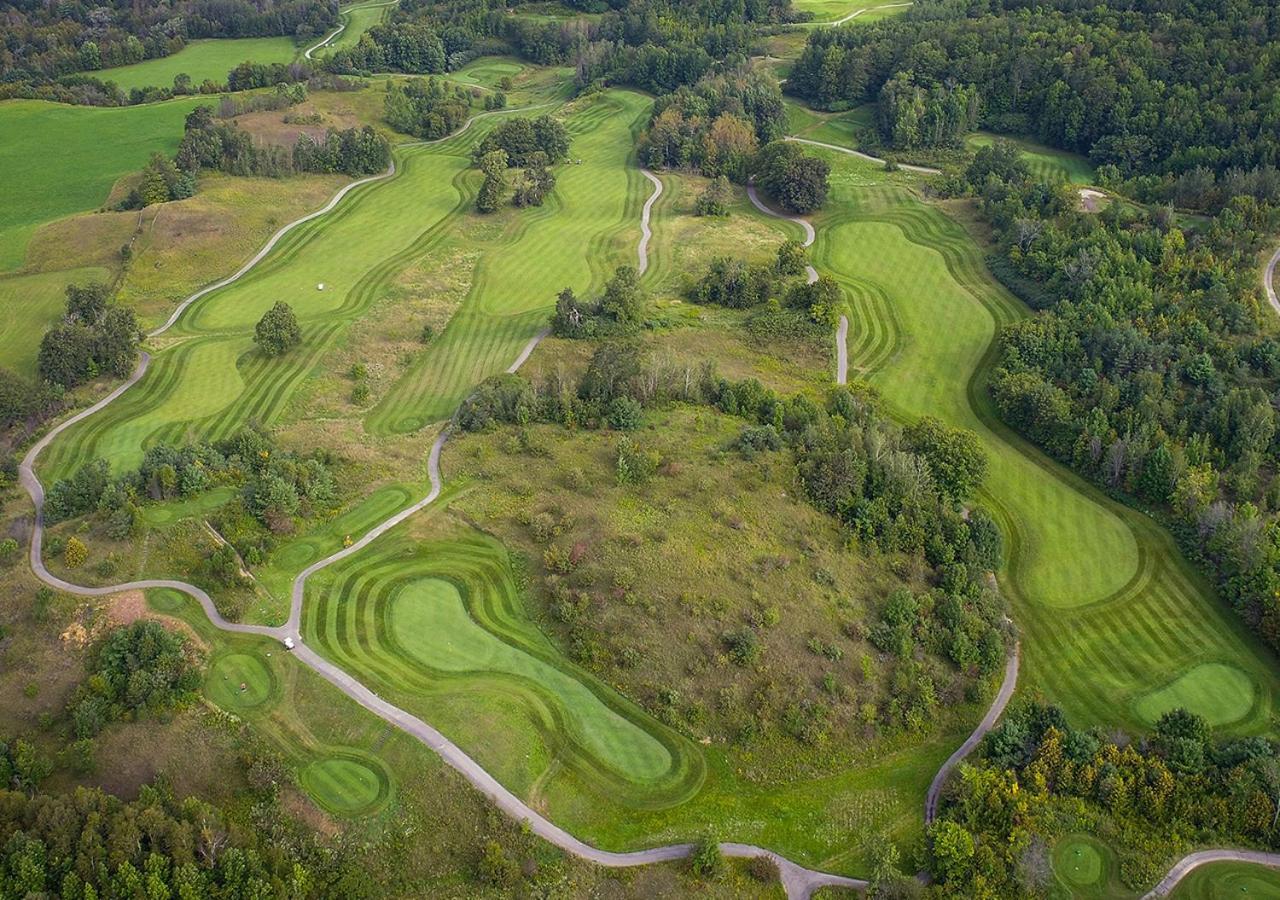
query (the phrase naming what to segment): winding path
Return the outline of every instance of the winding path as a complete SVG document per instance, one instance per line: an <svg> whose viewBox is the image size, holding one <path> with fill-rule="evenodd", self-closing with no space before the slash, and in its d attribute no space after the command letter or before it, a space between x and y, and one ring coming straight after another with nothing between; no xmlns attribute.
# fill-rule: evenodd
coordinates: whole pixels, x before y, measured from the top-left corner
<svg viewBox="0 0 1280 900"><path fill-rule="evenodd" d="M1143 900L1151 900L1167 896L1186 875L1202 865L1219 862L1232 862L1252 864L1280 869L1280 853L1271 853L1247 850L1227 849L1211 849L1190 853L1177 862L1163 880L1144 896Z"/></svg>
<svg viewBox="0 0 1280 900"><path fill-rule="evenodd" d="M1277 267L1280 263L1280 248L1277 248L1265 267L1263 279L1264 287L1268 300L1274 310L1280 315L1280 299L1277 295L1275 284L1275 274Z"/></svg>
<svg viewBox="0 0 1280 900"><path fill-rule="evenodd" d="M653 184L653 192L643 205L641 217L641 227L642 235L637 247L638 257L638 275L642 276L646 273L649 264L648 253L648 246L652 237L650 222L652 207L662 193L664 188L663 183L649 170L642 167L641 172Z"/></svg>
<svg viewBox="0 0 1280 900"><path fill-rule="evenodd" d="M346 29L349 20L345 17L356 9L389 7L397 5L400 0L390 0L390 2L359 4L340 11L339 15L342 19L338 27L332 32L315 44L307 48L304 52L304 57L309 60L314 59L313 53L328 45Z"/></svg>
<svg viewBox="0 0 1280 900"><path fill-rule="evenodd" d="M875 6L862 8L850 13L839 19L828 22L806 22L805 25L811 27L837 27L846 23L868 12L881 9L898 8L912 6L913 2L899 2L895 3L882 4Z"/></svg>

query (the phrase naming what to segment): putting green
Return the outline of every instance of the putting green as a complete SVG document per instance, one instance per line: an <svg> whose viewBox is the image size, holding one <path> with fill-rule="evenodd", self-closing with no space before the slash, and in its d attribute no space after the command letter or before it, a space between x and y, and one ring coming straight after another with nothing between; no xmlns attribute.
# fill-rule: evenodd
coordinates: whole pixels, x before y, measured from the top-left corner
<svg viewBox="0 0 1280 900"><path fill-rule="evenodd" d="M830 161L832 191L827 208L813 220L819 234L812 254L816 268L838 280L848 300L850 375L875 386L893 413L908 421L928 415L976 432L992 463L980 496L999 521L1006 540L1008 561L1001 579L1023 634L1022 684L1063 707L1074 723L1148 727L1130 704L1116 703L1115 697L1141 697L1170 684L1194 666L1229 658L1256 687L1260 701L1230 721L1233 733L1271 733L1273 705L1280 683L1267 655L1180 554L1170 535L1149 519L1113 501L1036 449L1001 422L985 387L998 327L1027 315L1027 309L992 280L979 249L960 225L915 198L903 183L907 176L886 177L877 166L841 154L812 150Z"/></svg>
<svg viewBox="0 0 1280 900"><path fill-rule="evenodd" d="M1099 842L1090 836L1077 834L1065 837L1056 844L1053 851L1053 866L1058 878L1073 889L1093 889L1090 893L1101 887L1107 876L1107 858L1109 851Z"/></svg>
<svg viewBox="0 0 1280 900"><path fill-rule="evenodd" d="M317 760L304 767L299 774L300 783L312 798L329 812L344 816L367 815L383 804L390 794L390 777L381 764L372 758L355 751L338 751L331 755Z"/></svg>
<svg viewBox="0 0 1280 900"><path fill-rule="evenodd" d="M276 688L276 683L267 661L254 653L236 652L218 656L209 667L205 685L206 693L219 706L232 711L257 707L271 698Z"/></svg>
<svg viewBox="0 0 1280 900"><path fill-rule="evenodd" d="M508 719L514 713L529 723L520 730L548 757L556 755L566 770L623 802L642 807L687 799L703 780L701 756L686 741L564 659L524 613L509 560L499 542L477 534L454 541L421 546L392 535L365 551L323 572L308 584L327 579L321 591L313 587L303 614L304 639L344 669L426 718L487 765L503 768L502 758L488 759L494 749L495 701Z"/></svg>
<svg viewBox="0 0 1280 900"><path fill-rule="evenodd" d="M1233 665L1221 663L1206 663L1194 667L1166 686L1142 696L1135 701L1135 711L1146 723L1153 724L1167 711L1180 707L1202 716L1213 726L1222 726L1236 722L1247 716L1256 700L1256 690L1253 682L1247 674Z"/></svg>
<svg viewBox="0 0 1280 900"><path fill-rule="evenodd" d="M1262 866L1243 863L1213 863L1196 868L1181 881L1170 895L1171 900L1280 900L1280 871Z"/></svg>

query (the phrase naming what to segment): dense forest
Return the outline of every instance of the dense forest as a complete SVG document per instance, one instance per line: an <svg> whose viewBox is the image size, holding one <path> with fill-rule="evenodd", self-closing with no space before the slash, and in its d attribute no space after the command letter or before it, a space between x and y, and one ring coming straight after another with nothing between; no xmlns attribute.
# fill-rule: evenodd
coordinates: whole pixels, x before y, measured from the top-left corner
<svg viewBox="0 0 1280 900"><path fill-rule="evenodd" d="M1280 797L1280 762L1273 744L1259 737L1214 740L1204 720L1181 709L1164 714L1150 738L1136 745L1116 736L1072 728L1059 709L1026 702L1012 709L984 742L979 764L962 767L945 813L929 830L929 870L940 883L937 891L944 897L1021 897L1050 895L1055 885L1051 846L1063 834L1084 832L1101 838L1117 852L1120 881L1137 892L1160 880L1168 861L1196 846L1228 846L1243 843L1277 847L1277 802ZM877 868L871 895L881 897L917 896L913 880L896 872L892 850Z"/></svg>
<svg viewBox="0 0 1280 900"><path fill-rule="evenodd" d="M1217 173L1280 163L1280 61L1273 49L1280 34L1280 8L1268 0L1187 0L1178 3L1132 0L1099 4L1062 0L920 0L907 15L868 26L814 30L787 83L787 90L823 109L841 109L864 103L880 103L881 137L894 147L951 144L957 136L949 124L965 114L998 132L1034 135L1053 146L1086 154L1096 163L1115 165L1122 175L1181 173L1202 167Z"/></svg>

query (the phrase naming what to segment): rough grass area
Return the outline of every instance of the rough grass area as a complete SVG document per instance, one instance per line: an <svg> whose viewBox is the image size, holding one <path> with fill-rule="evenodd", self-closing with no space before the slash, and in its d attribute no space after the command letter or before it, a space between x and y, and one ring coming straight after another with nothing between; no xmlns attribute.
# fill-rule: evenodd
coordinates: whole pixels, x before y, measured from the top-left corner
<svg viewBox="0 0 1280 900"><path fill-rule="evenodd" d="M1278 681L1269 657L1180 555L1171 537L1151 520L1108 499L1030 446L999 422L983 383L997 327L1028 312L994 282L983 266L981 252L961 227L886 178L876 167L832 154L832 201L817 219L816 266L840 281L849 300L849 348L851 375L875 385L891 408L905 420L929 414L977 432L992 461L982 497L1000 519L1010 558L1001 579L1024 637L1021 686L1062 705L1076 725L1107 724L1142 729L1148 725L1133 709L1133 700L1166 685L1198 663L1229 659L1254 683L1258 698L1247 715L1228 726L1235 733L1271 733Z"/></svg>
<svg viewBox="0 0 1280 900"><path fill-rule="evenodd" d="M40 224L103 204L117 178L144 167L152 152L173 153L181 139L185 114L207 98L184 98L142 106L110 108L71 106L32 100L12 100L0 102L0 166L6 181L5 200L0 205L0 272L21 267L31 235Z"/></svg>
<svg viewBox="0 0 1280 900"><path fill-rule="evenodd" d="M1173 900L1275 900L1280 900L1280 871L1261 866L1241 863L1214 863L1199 867L1186 876L1169 896Z"/></svg>
<svg viewBox="0 0 1280 900"><path fill-rule="evenodd" d="M287 37L256 37L258 38L193 40L177 53L129 65L88 73L104 81L111 81L126 92L134 88L171 87L177 74L187 74L197 89L205 79L220 85L226 84L229 72L244 61L263 64L292 62L300 53L297 41Z"/></svg>

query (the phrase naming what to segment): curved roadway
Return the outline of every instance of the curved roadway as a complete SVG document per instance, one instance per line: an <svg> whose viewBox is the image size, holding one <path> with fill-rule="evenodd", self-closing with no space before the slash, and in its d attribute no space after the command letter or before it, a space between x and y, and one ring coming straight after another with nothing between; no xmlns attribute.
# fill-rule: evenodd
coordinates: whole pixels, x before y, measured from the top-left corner
<svg viewBox="0 0 1280 900"><path fill-rule="evenodd" d="M1275 272L1280 261L1280 248L1278 248L1268 262L1265 269L1263 278L1264 286L1269 303L1276 312L1280 315L1280 301L1275 286Z"/></svg>

